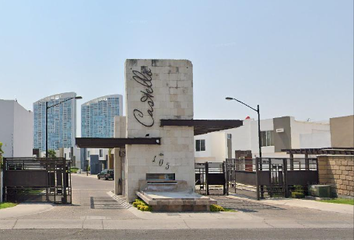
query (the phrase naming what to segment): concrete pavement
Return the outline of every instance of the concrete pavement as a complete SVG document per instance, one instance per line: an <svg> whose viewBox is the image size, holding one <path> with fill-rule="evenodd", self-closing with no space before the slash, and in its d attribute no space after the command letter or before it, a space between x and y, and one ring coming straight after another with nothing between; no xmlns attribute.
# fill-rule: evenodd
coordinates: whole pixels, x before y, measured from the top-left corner
<svg viewBox="0 0 354 240"><path fill-rule="evenodd" d="M255 201L234 196L220 197L224 202L232 203L239 212L171 213L142 212L126 204L113 200L109 194L113 187L113 181L105 181L83 175L73 175L73 205L31 204L21 204L13 208L0 210L0 229L81 229L143 230L162 229L167 230L186 229L277 229L292 228L297 229L326 228L349 229L353 228L353 215L344 212L335 206L336 211L325 211L316 209L317 204L306 207L298 201L286 200L271 200ZM334 204L319 203L324 206L331 206Z"/></svg>
<svg viewBox="0 0 354 240"><path fill-rule="evenodd" d="M300 222L293 220L284 221L281 219L277 220L273 219L266 219L259 217L246 217L241 213L222 213L221 216L201 215L188 218L188 216L169 218L139 219L128 219L124 220L114 219L91 219L93 218L78 219L0 219L0 229L122 229L139 230L144 229L148 230L157 229L229 229L235 228L240 229L262 229L295 228L299 229L308 228L353 228L353 222L323 221L315 221Z"/></svg>
<svg viewBox="0 0 354 240"><path fill-rule="evenodd" d="M38 203L32 204L34 203L29 204L23 203L10 208L1 209L0 212L0 219L15 218L21 217L29 215L37 214L52 210L55 206L53 204L45 203L42 204Z"/></svg>
<svg viewBox="0 0 354 240"><path fill-rule="evenodd" d="M286 206L303 208L314 209L322 211L338 213L345 214L349 214L354 215L354 207L353 205L343 204L329 203L321 202L313 200L305 199L284 198L281 198L277 199L269 199L261 200L260 203L269 205L274 206ZM243 199L242 197L235 195L231 195L230 197L237 199ZM249 201L254 202L258 202L260 201L250 199L246 199Z"/></svg>

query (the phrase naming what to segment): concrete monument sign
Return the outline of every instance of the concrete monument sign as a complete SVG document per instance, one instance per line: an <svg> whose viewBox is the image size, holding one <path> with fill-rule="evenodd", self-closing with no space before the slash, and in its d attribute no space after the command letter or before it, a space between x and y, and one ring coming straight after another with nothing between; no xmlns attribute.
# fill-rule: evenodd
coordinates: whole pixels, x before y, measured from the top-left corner
<svg viewBox="0 0 354 240"><path fill-rule="evenodd" d="M160 127L160 119L193 119L193 70L192 63L187 60L126 60L125 67L126 100L125 104L126 118L126 138L149 137L160 137L161 141L160 145L126 145L124 165L125 179L124 184L125 194L129 201L133 201L139 188L139 180L159 179L166 180L185 180L190 188L194 190L194 132L193 127L170 126Z"/></svg>
<svg viewBox="0 0 354 240"><path fill-rule="evenodd" d="M165 60L127 59L125 65L125 84L126 90L125 107L126 117L115 117L115 133L114 138L76 138L77 145L82 148L114 148L115 194L124 195L130 203L138 196L151 205L153 210L160 211L208 211L209 205L216 202L211 199L194 193L195 176L194 167L194 135L242 126L242 121L236 120L193 120L193 67L191 62L187 60Z"/></svg>

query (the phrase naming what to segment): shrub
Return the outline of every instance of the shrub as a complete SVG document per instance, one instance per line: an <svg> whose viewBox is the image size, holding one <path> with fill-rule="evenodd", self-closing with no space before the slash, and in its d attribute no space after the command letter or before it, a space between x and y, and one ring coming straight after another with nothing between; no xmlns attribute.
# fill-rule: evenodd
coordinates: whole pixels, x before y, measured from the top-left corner
<svg viewBox="0 0 354 240"><path fill-rule="evenodd" d="M213 205L210 205L210 211L213 212L225 211L225 209L221 206L215 204L211 204Z"/></svg>
<svg viewBox="0 0 354 240"><path fill-rule="evenodd" d="M292 198L304 198L305 196L306 195L302 192L292 192L291 195Z"/></svg>
<svg viewBox="0 0 354 240"><path fill-rule="evenodd" d="M303 198L305 197L304 190L302 185L294 185L293 191L291 193L291 197L294 198Z"/></svg>
<svg viewBox="0 0 354 240"><path fill-rule="evenodd" d="M301 185L294 185L294 191L297 192L304 192L303 186Z"/></svg>
<svg viewBox="0 0 354 240"><path fill-rule="evenodd" d="M75 167L73 167L70 169L71 173L77 173L79 169Z"/></svg>
<svg viewBox="0 0 354 240"><path fill-rule="evenodd" d="M133 201L133 206L137 208L138 210L145 211L150 211L152 210L151 206L147 205L146 203L139 199L135 199L134 203Z"/></svg>

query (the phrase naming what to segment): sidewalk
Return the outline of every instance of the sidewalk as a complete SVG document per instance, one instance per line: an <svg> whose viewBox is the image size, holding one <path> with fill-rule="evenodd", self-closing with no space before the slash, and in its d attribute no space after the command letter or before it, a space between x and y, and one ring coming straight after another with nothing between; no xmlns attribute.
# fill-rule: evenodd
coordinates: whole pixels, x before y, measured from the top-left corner
<svg viewBox="0 0 354 240"><path fill-rule="evenodd" d="M354 215L354 206L352 205L344 204L328 203L307 199L282 198L278 199L269 199L257 201L258 200L248 199L247 197L247 201L258 202L264 204L275 206L283 206L298 207L305 208L314 209L322 211L332 212L344 214L349 214ZM245 199L241 197L234 195L232 195L228 196L234 198L239 199Z"/></svg>
<svg viewBox="0 0 354 240"><path fill-rule="evenodd" d="M0 211L0 215L3 219L0 219L0 229L116 229L139 230L153 230L162 229L166 230L181 229L265 229L288 228L302 229L305 228L353 228L353 221L336 221L320 219L313 221L314 220L299 221L295 219L276 219L263 216L257 216L252 214L241 212L224 212L214 213L210 212L198 213L164 213L142 212L133 207L124 211L129 211L139 218L137 219L114 219L104 218L97 216L88 216L78 219L54 219L48 218L44 219L32 218L19 218L15 217L25 213L30 214L38 210L45 211L50 210L50 205L45 207L40 204L21 204L16 207L5 209ZM12 216L6 220L4 218Z"/></svg>
<svg viewBox="0 0 354 240"><path fill-rule="evenodd" d="M128 216L136 216L136 218L117 219L108 214L105 210L93 209L87 211L88 207L79 210L86 213L80 217L72 218L68 214L58 218L57 215L60 208L71 209L64 206L57 206L49 204L20 204L15 207L0 210L0 229L116 229L139 230L149 230L162 229L166 230L179 229L260 229L293 228L297 229L310 228L353 228L353 206L337 204L317 202L312 200L288 199L276 199L256 201L235 196L227 196L242 201L248 201L258 205L263 204L271 206L278 206L278 211L271 208L254 212L206 212L196 213L180 212L174 213L142 212L133 207L117 211L116 213ZM37 218L38 214L45 212L45 218ZM295 215L301 213L301 217ZM315 210L306 210L306 208L311 209ZM279 206L285 206L280 209ZM113 210L106 209L111 212Z"/></svg>
<svg viewBox="0 0 354 240"><path fill-rule="evenodd" d="M323 221L315 222L305 222L274 220L265 220L259 217L245 218L244 214L238 213L228 213L237 216L228 218L207 217L203 214L189 218L186 216L182 218L178 218L162 217L153 219L141 219L135 220L129 219L125 220L103 219L16 219L0 220L0 229L112 229L141 230L147 230L162 229L166 230L173 229L263 229L286 228L294 228L298 229L309 228L353 228L353 223L337 222L327 222ZM220 216L216 212L215 216ZM229 214L220 214L224 216Z"/></svg>
<svg viewBox="0 0 354 240"><path fill-rule="evenodd" d="M23 203L13 207L2 209L0 211L0 221L1 219L12 218L16 218L29 215L37 214L48 211L52 210L54 207L54 205L49 203L33 203L29 204Z"/></svg>

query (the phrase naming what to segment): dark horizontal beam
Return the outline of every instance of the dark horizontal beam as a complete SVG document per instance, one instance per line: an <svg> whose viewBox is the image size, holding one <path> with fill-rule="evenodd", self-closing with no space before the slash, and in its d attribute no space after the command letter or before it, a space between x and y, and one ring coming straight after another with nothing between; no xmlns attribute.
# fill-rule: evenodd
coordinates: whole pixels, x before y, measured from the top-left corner
<svg viewBox="0 0 354 240"><path fill-rule="evenodd" d="M161 119L160 121L160 125L161 127L168 126L177 126L194 127L194 135L198 135L216 131L219 131L239 127L243 125L243 121L239 120L205 120L185 119Z"/></svg>
<svg viewBox="0 0 354 240"><path fill-rule="evenodd" d="M221 127L226 126L232 126L230 127L237 126L242 126L242 121L240 120L204 120L186 119L161 119L160 122L160 126L206 126L204 127L213 126L217 126Z"/></svg>
<svg viewBox="0 0 354 240"><path fill-rule="evenodd" d="M76 138L76 145L81 148L108 148L125 147L125 145L132 145L136 144L145 145L160 145L161 141L161 138Z"/></svg>

